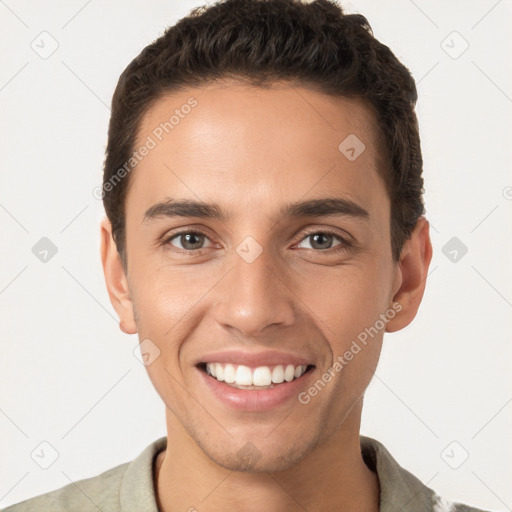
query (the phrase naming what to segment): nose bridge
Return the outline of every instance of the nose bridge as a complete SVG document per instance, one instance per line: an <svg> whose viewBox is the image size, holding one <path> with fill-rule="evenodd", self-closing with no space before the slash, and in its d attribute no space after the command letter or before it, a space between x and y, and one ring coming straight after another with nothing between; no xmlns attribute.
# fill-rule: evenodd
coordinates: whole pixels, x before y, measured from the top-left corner
<svg viewBox="0 0 512 512"><path fill-rule="evenodd" d="M273 325L289 326L293 321L294 311L292 301L293 295L284 284L282 277L278 278L280 265L270 250L261 246L254 238L248 237L241 242L233 253L231 269L222 284L220 306L217 310L217 322L236 329L245 336L256 336L268 326Z"/></svg>

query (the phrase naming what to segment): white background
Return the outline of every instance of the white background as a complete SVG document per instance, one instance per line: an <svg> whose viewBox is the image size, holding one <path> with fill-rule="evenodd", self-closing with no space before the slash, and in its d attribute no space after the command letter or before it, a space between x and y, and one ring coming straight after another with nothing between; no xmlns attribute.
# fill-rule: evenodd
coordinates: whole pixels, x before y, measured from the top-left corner
<svg viewBox="0 0 512 512"><path fill-rule="evenodd" d="M0 55L1 152L0 177L0 341L0 506L5 506L98 473L136 457L144 447L165 433L164 408L133 351L138 339L121 333L106 292L99 256L99 222L104 212L91 191L100 184L111 97L121 71L141 50L198 3L194 1L7 1L0 4L3 46ZM419 85L418 107L425 167L427 215L431 222L434 257L423 303L416 321L402 332L386 336L381 361L366 396L361 432L382 441L399 463L445 497L495 511L512 510L512 426L511 333L512 283L510 267L512 210L511 135L512 110L511 27L511 0L452 1L398 0L391 2L364 0L343 3L349 11L366 14L378 39L387 44L412 72ZM30 456L43 440L53 445L59 458L45 471ZM57 245L58 253L45 264L35 257L31 248L44 236ZM58 42L58 50L45 60L30 47L39 42L45 30ZM441 250L455 236L468 248L468 253L454 263ZM470 456L457 470L448 466L462 460L465 449Z"/></svg>

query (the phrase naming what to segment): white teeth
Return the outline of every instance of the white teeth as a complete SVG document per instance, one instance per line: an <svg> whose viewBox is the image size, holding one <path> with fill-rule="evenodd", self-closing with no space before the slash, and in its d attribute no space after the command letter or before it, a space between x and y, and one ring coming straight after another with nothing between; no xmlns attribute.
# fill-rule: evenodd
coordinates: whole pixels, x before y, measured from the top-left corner
<svg viewBox="0 0 512 512"><path fill-rule="evenodd" d="M215 375L217 379L217 380L222 381L224 380L224 370L223 366L219 363L216 363L215 366Z"/></svg>
<svg viewBox="0 0 512 512"><path fill-rule="evenodd" d="M249 367L240 364L237 368L235 376L235 381L237 385L247 385L249 386L253 384L252 379L252 373Z"/></svg>
<svg viewBox="0 0 512 512"><path fill-rule="evenodd" d="M271 378L273 383L274 383L278 384L283 382L284 380L284 370L282 365L277 365L279 366L274 367Z"/></svg>
<svg viewBox="0 0 512 512"><path fill-rule="evenodd" d="M295 369L293 365L288 365L285 370L284 373L284 379L288 382L292 381L294 379L295 375Z"/></svg>
<svg viewBox="0 0 512 512"><path fill-rule="evenodd" d="M227 383L235 383L236 378L235 377L235 367L231 364L226 364L224 368L224 381Z"/></svg>
<svg viewBox="0 0 512 512"><path fill-rule="evenodd" d="M305 369L303 366L297 366L295 369L294 373L294 377L297 378L301 376L304 373Z"/></svg>
<svg viewBox="0 0 512 512"><path fill-rule="evenodd" d="M307 365L276 365L275 367L263 366L253 368L243 365L238 365L218 363L206 363L206 372L210 375L214 377L219 381L239 386L272 387L273 384L278 384L291 381L302 376L306 371Z"/></svg>
<svg viewBox="0 0 512 512"><path fill-rule="evenodd" d="M259 367L254 369L252 379L252 385L257 386L268 386L272 383L270 367L265 366L263 367Z"/></svg>
<svg viewBox="0 0 512 512"><path fill-rule="evenodd" d="M207 365L207 369L210 374L211 375L215 377L216 376L215 369L215 363L208 363Z"/></svg>

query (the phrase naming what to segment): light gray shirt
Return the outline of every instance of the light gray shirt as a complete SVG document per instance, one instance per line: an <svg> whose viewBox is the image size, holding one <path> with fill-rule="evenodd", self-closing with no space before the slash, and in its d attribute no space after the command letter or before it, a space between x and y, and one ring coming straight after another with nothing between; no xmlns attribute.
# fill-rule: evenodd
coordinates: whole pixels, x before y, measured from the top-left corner
<svg viewBox="0 0 512 512"><path fill-rule="evenodd" d="M37 496L6 508L4 512L159 512L156 501L154 479L154 464L157 454L167 446L167 437L162 437L149 445L132 461L117 466L91 478L80 480L48 493ZM374 439L360 435L362 457L370 469L377 472L380 484L380 512L489 512L462 504L450 502L442 498L408 471L401 467L382 444Z"/></svg>

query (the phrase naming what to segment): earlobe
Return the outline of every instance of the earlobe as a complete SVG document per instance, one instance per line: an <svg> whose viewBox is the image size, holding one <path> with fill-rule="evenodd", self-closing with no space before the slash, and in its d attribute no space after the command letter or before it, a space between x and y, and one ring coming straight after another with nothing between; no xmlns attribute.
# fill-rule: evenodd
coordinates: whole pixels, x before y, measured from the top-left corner
<svg viewBox="0 0 512 512"><path fill-rule="evenodd" d="M101 257L107 289L109 294L110 300L120 319L119 325L121 330L127 334L134 334L138 331L134 319L134 313L133 304L130 296L127 277L113 237L111 223L106 217L101 223Z"/></svg>
<svg viewBox="0 0 512 512"><path fill-rule="evenodd" d="M411 235L404 245L398 266L399 286L391 301L400 304L401 308L398 314L386 324L386 332L392 332L397 331L407 326L413 320L416 315L424 293L428 271L432 256L432 248L429 233L429 224L425 217L420 217Z"/></svg>

